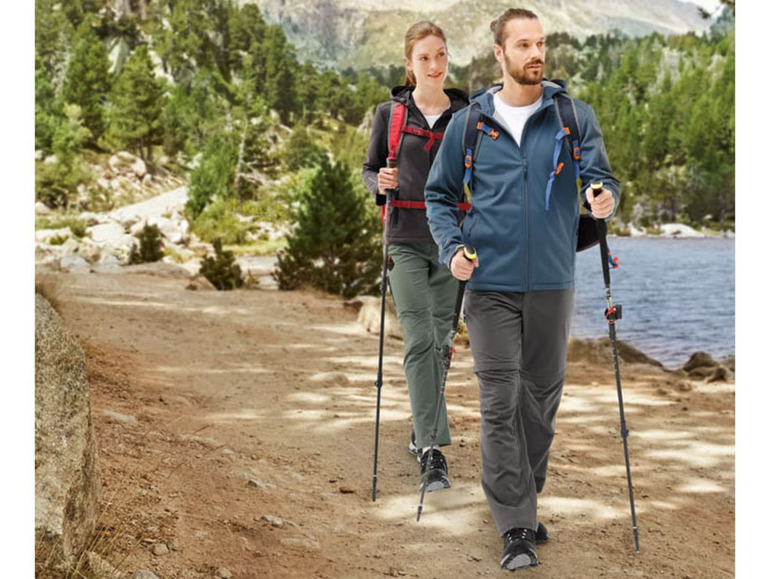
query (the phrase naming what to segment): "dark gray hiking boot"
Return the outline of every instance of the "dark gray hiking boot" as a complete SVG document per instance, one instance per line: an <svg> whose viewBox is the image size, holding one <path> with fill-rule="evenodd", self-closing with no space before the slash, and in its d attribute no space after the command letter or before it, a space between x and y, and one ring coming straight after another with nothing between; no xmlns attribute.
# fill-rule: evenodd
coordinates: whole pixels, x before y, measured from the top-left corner
<svg viewBox="0 0 772 579"><path fill-rule="evenodd" d="M547 529L545 525L540 522L539 521L537 529L535 533L535 544L541 544L545 543L549 541L549 534Z"/></svg>
<svg viewBox="0 0 772 579"><path fill-rule="evenodd" d="M420 464L421 459L420 454L420 449L416 445L415 431L411 432L411 438L408 447L409 452L415 457Z"/></svg>
<svg viewBox="0 0 772 579"><path fill-rule="evenodd" d="M426 451L421 458L421 484L420 489L426 481L426 492L431 492L451 487L448 476L448 469L446 459L440 450L435 448Z"/></svg>
<svg viewBox="0 0 772 579"><path fill-rule="evenodd" d="M535 533L532 529L520 528L514 528L504 533L503 537L505 545L501 561L501 568L505 570L514 571L537 566L539 563L535 550Z"/></svg>

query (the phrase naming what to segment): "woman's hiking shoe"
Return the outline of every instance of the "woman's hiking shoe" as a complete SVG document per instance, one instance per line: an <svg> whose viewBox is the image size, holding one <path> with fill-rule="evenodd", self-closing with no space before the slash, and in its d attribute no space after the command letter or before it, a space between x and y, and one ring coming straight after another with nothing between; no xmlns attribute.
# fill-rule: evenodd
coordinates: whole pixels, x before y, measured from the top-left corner
<svg viewBox="0 0 772 579"><path fill-rule="evenodd" d="M535 533L535 543L538 544L546 543L549 539L549 535L546 526L539 522L537 529Z"/></svg>
<svg viewBox="0 0 772 579"><path fill-rule="evenodd" d="M427 450L421 458L421 484L418 489L422 488L426 483L426 492L431 492L451 487L448 476L448 471L446 459L440 450L435 448Z"/></svg>
<svg viewBox="0 0 772 579"><path fill-rule="evenodd" d="M416 445L415 431L411 432L411 438L409 444L408 449L411 454L416 457L417 461L420 463L421 459L419 449Z"/></svg>
<svg viewBox="0 0 772 579"><path fill-rule="evenodd" d="M524 528L513 528L506 532L503 536L505 547L502 555L501 564L501 569L512 571L529 568L540 565L535 550L535 533L533 530Z"/></svg>

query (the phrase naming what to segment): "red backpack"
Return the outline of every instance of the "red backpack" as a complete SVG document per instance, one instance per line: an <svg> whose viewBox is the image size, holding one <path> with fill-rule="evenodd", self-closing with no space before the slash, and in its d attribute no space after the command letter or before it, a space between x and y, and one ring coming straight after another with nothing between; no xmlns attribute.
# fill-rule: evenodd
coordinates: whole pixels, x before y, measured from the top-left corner
<svg viewBox="0 0 772 579"><path fill-rule="evenodd" d="M427 152L431 149L435 142L443 140L443 135L421 128L407 126L407 108L404 103L392 99L389 126L389 138L387 166L396 166L396 160L401 148L402 139L405 133L416 135L429 139L424 147ZM407 209L426 209L425 201L411 201L395 199L391 199L389 203L391 207ZM459 210L468 211L472 208L470 203L458 203ZM381 212L382 222L385 218L385 205L381 205Z"/></svg>

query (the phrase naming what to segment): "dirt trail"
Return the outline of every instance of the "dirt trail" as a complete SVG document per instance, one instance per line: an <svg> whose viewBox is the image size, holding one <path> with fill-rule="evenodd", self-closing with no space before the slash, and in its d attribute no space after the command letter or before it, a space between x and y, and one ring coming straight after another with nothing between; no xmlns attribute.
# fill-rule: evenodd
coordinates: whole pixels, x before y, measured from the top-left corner
<svg viewBox="0 0 772 579"><path fill-rule="evenodd" d="M411 427L401 362L401 342L388 340L383 394L377 503L371 502L377 336L367 334L341 300L313 293L258 290L223 292L186 290L183 277L95 273L48 275L65 322L85 346L92 386L92 407L105 486L101 536L96 546L107 560L126 571L151 568L160 578L210 578L225 567L236 577L459 577L498 576L501 545L479 484L478 402L469 349L458 349L446 392L455 444L447 450L452 489L427 495L421 523L415 523L419 467L406 448ZM648 366L624 366L623 378L642 552L634 554L613 369L571 362L545 492L540 498L540 518L549 528L552 540L538 549L542 565L521 575L533 577L634 577L721 578L734 576L734 385L691 382Z"/></svg>

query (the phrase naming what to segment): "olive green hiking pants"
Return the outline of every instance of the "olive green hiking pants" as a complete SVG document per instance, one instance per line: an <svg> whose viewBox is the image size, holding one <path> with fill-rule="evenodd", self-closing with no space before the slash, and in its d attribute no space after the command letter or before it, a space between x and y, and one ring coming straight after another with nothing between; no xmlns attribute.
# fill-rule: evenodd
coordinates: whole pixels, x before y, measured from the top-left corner
<svg viewBox="0 0 772 579"><path fill-rule="evenodd" d="M439 401L442 376L442 348L450 339L451 327L459 283L451 274L448 268L439 263L437 246L431 243L399 244L389 245L389 253L395 264L389 275L390 286L404 338L404 357L403 366L407 382L417 447L425 447L430 445L436 410L440 403L440 413L436 443L441 446L451 442L444 399Z"/></svg>

